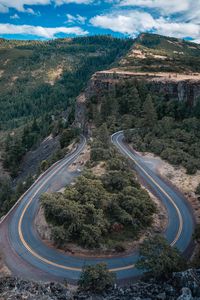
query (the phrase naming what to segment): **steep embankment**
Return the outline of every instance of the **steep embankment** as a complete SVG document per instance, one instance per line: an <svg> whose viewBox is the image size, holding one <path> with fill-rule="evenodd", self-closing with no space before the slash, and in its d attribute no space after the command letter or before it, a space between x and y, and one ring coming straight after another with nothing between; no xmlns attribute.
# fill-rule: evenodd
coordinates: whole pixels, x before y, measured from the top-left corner
<svg viewBox="0 0 200 300"><path fill-rule="evenodd" d="M25 123L34 117L37 118L48 113L56 114L70 106L71 102L79 93L89 78L95 71L107 68L118 59L125 54L132 44L132 40L125 40L104 36L93 36L91 37L85 37L70 39L58 39L51 41L10 41L1 39L0 44L0 60L1 64L0 71L0 90L1 94L0 105L0 125L2 129L12 127L12 128Z"/></svg>
<svg viewBox="0 0 200 300"><path fill-rule="evenodd" d="M133 82L136 80L140 80L145 82L148 84L148 88L154 93L161 94L166 100L176 99L180 102L186 102L190 106L196 106L199 98L200 98L200 61L199 57L200 51L200 45L184 41L179 39L150 34L141 34L135 41L132 48L124 56L118 63L118 66L109 70L100 71L95 73L92 77L85 92L86 98L90 98L92 96L99 97L106 91L108 92L114 89L118 84L128 80ZM83 96L78 99L78 103L82 103L85 97Z"/></svg>

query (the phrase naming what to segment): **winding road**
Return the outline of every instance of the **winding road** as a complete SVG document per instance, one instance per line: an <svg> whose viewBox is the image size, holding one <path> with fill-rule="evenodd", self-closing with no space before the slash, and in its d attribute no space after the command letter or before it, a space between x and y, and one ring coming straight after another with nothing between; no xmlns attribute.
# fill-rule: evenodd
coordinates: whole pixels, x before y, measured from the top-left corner
<svg viewBox="0 0 200 300"><path fill-rule="evenodd" d="M138 276L142 273L133 266L139 257L137 252L125 256L115 257L100 258L80 257L64 253L49 246L40 239L34 225L34 220L39 208L39 199L41 194L47 191L58 191L67 184L69 184L81 173L69 171L69 166L75 161L86 146L86 139L83 137L75 150L64 158L56 163L40 176L36 181L20 199L7 215L0 221L0 244L6 263L15 275L30 279L47 280L61 280L66 279L71 282L75 281L79 278L82 267L87 264L95 264L99 262L106 262L110 271L116 272L118 280L122 280ZM112 135L111 139L113 144L117 147L120 152L134 162L135 169L138 174L147 187L151 189L163 203L167 209L168 217L168 224L164 234L167 239L172 246L176 246L181 252L185 252L188 248L190 244L194 227L194 223L192 211L187 202L180 192L175 189L170 183L164 181L155 171L150 168L145 160L126 145L123 141L123 132L121 131Z"/></svg>

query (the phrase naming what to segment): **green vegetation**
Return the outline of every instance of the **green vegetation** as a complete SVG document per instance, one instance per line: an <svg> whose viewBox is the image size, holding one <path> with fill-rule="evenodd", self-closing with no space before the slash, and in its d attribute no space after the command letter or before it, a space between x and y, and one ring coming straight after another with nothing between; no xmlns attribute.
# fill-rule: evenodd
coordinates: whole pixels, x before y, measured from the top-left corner
<svg viewBox="0 0 200 300"><path fill-rule="evenodd" d="M62 149L59 149L52 154L48 160L43 160L38 168L37 172L33 176L29 175L23 182L19 180L16 186L12 183L12 177L4 175L0 179L0 217L6 213L14 204L18 199L30 186L34 181L37 176L43 172L54 163L59 160L63 158L66 154L68 150L66 147L72 142L76 142L79 137L79 130L75 128L67 128L69 129L60 128L61 137L59 137L63 139ZM20 165L22 156L25 152L31 148L32 144L39 140L42 136L42 123L40 127L35 119L32 124L25 127L24 126L24 130L16 135L8 135L6 142L6 151L4 155L4 167L8 169L13 177L17 175L17 174L20 169ZM67 136L67 139L63 138Z"/></svg>
<svg viewBox="0 0 200 300"><path fill-rule="evenodd" d="M0 74L0 111L1 155L4 169L14 178L19 174L21 161L28 150L32 150L47 136L51 133L55 136L61 134L60 142L62 149L58 151L50 161L41 163L41 171L45 170L51 162L62 157L65 152L64 148L80 133L75 129L68 129L74 120L75 105L75 98L86 85L87 81L94 72L108 67L125 54L132 44L131 40L118 39L107 36L94 36L69 39L58 39L50 41L24 41L0 39L0 61L1 65ZM10 202L10 196L8 193L6 201Z"/></svg>
<svg viewBox="0 0 200 300"><path fill-rule="evenodd" d="M198 184L198 185L195 192L197 195L200 195L200 184Z"/></svg>
<svg viewBox="0 0 200 300"><path fill-rule="evenodd" d="M69 128L64 130L63 130L60 138L60 142L61 148L62 148L66 147L70 145L71 141L78 137L80 134L80 130L76 128Z"/></svg>
<svg viewBox="0 0 200 300"><path fill-rule="evenodd" d="M100 263L93 266L92 265L84 267L80 277L80 279L78 283L79 289L85 291L90 291L94 293L100 293L105 291L109 288L112 287L115 281L115 274L108 271L107 266L107 265L103 263Z"/></svg>
<svg viewBox="0 0 200 300"><path fill-rule="evenodd" d="M43 194L42 199L42 205L44 209L46 220L53 225L52 232L53 239L58 246L62 247L68 242L74 242L86 248L115 248L116 251L123 251L124 247L123 243L124 241L137 239L142 230L151 225L153 213L155 212L155 206L151 200L147 192L141 188L136 179L133 172L131 172L127 163L109 144L106 125L104 124L94 133L95 138L92 144L91 159L88 163L88 168L97 164L99 160L105 160L106 173L100 176L95 176L90 169L84 171L86 172L76 180L75 185L66 188L64 193Z"/></svg>
<svg viewBox="0 0 200 300"><path fill-rule="evenodd" d="M73 103L75 98L86 84L88 79L95 71L107 68L128 50L132 44L132 40L119 39L108 36L93 36L91 37L83 37L71 39L58 39L44 42L36 41L9 41L2 39L0 43L0 60L1 66L0 89L1 96L0 101L0 128L14 128L25 123L31 119L41 117L45 115L52 116L70 107Z"/></svg>
<svg viewBox="0 0 200 300"><path fill-rule="evenodd" d="M152 34L148 33L144 33L139 36L135 41L134 45L134 49L137 50L140 55L129 55L129 53L122 59L119 65L123 69L131 71L156 72L172 72L181 73L200 72L200 60L199 56L200 46L197 44L187 41L182 40L175 38Z"/></svg>
<svg viewBox="0 0 200 300"><path fill-rule="evenodd" d="M10 208L11 210L11 208L22 194L28 189L33 182L33 179L30 175L26 180L26 181L18 183L15 189L13 189L12 184L12 183L9 177L5 176L4 177L0 177L0 217L1 217L7 213Z"/></svg>
<svg viewBox="0 0 200 300"><path fill-rule="evenodd" d="M198 268L199 268L200 264L200 224L197 224L195 230L193 237L194 240L197 247L192 260L192 266Z"/></svg>
<svg viewBox="0 0 200 300"><path fill-rule="evenodd" d="M199 106L192 108L185 103L181 103L175 99L167 99L160 93L151 92L151 88L150 84L139 81L126 81L115 88L114 92L105 92L100 96L93 96L88 103L88 120L98 126L105 122L111 132L121 129L126 129L125 135L128 142L130 142L137 151L147 151L155 153L175 165L180 165L184 166L189 174L194 174L200 165L200 113ZM98 148L94 155L101 157L105 151L103 148L100 153ZM99 112L96 107L101 107ZM128 130L133 127L135 130Z"/></svg>
<svg viewBox="0 0 200 300"><path fill-rule="evenodd" d="M139 251L141 258L137 261L136 267L145 271L147 275L149 275L155 278L165 278L165 279L169 278L173 271L174 272L183 270L186 266L185 260L184 260L179 252L176 248L172 248L168 243L162 236L157 235L145 241L141 244Z"/></svg>
<svg viewBox="0 0 200 300"><path fill-rule="evenodd" d="M194 239L198 241L199 243L200 241L200 225L199 223L196 227L194 235Z"/></svg>
<svg viewBox="0 0 200 300"><path fill-rule="evenodd" d="M24 126L23 130L13 132L12 134L8 134L8 135L5 142L4 148L5 148L3 156L3 164L5 169L9 171L12 177L16 176L19 170L21 160L24 154L40 141L40 140L46 136L50 133L50 127L51 121L46 119L43 123L43 119L39 122L34 119L31 123L25 126ZM45 126L48 124L48 127Z"/></svg>

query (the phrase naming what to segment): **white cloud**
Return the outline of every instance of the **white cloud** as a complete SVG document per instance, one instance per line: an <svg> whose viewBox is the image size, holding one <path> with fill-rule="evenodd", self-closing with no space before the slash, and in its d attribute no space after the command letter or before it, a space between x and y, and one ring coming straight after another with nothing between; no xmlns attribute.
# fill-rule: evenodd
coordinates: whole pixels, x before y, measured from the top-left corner
<svg viewBox="0 0 200 300"><path fill-rule="evenodd" d="M191 37L191 38L195 39L199 39L200 37L200 27L198 24L179 22L175 22L168 20L163 19L165 18L161 18L157 20L157 23L155 27L156 31L160 34L170 36L181 38Z"/></svg>
<svg viewBox="0 0 200 300"><path fill-rule="evenodd" d="M53 3L54 1L56 5L68 4L72 3L79 4L90 4L96 1L94 0L53 0Z"/></svg>
<svg viewBox="0 0 200 300"><path fill-rule="evenodd" d="M181 38L190 37L196 40L200 39L200 27L198 24L173 21L168 18L161 17L155 18L149 13L145 12L142 12L134 10L129 10L125 11L123 10L113 13L109 14L101 15L94 17L90 20L91 24L95 26L121 33L134 37L141 32L150 31L160 34L175 37Z"/></svg>
<svg viewBox="0 0 200 300"><path fill-rule="evenodd" d="M31 6L32 5L46 5L51 3L51 0L8 0L0 0L0 7L4 7L8 11L9 8L13 8L17 10L22 12L26 12L28 10L25 7L25 5Z"/></svg>
<svg viewBox="0 0 200 300"><path fill-rule="evenodd" d="M39 5L47 5L51 4L60 5L72 3L81 4L89 4L95 1L96 0L0 0L0 12L5 13L9 11L9 8L13 8L17 10L17 11L26 12L27 12L28 8L27 10L26 6Z"/></svg>
<svg viewBox="0 0 200 300"><path fill-rule="evenodd" d="M123 6L137 6L141 7L152 8L160 10L162 13L167 14L171 14L188 10L190 6L190 5L193 0L183 0L179 1L173 0L122 0L117 2L120 4L118 5ZM197 1L199 0L195 0L195 2Z"/></svg>
<svg viewBox="0 0 200 300"><path fill-rule="evenodd" d="M10 19L19 19L20 18L18 14L13 14L15 15L10 16Z"/></svg>
<svg viewBox="0 0 200 300"><path fill-rule="evenodd" d="M67 19L66 23L74 23L85 24L85 22L87 18L82 16L78 14L74 15L68 14L66 15Z"/></svg>
<svg viewBox="0 0 200 300"><path fill-rule="evenodd" d="M10 24L6 23L8 24L0 24L0 34L23 34L34 35L39 37L46 38L50 39L55 38L58 33L70 34L79 35L84 35L88 34L88 32L83 30L79 27L56 27L54 28L37 26L21 25L16 25Z"/></svg>
<svg viewBox="0 0 200 300"><path fill-rule="evenodd" d="M190 3L189 9L182 14L179 18L181 20L185 22L191 22L196 24L200 24L200 0L195 0Z"/></svg>
<svg viewBox="0 0 200 300"><path fill-rule="evenodd" d="M140 31L144 31L149 30L155 26L155 22L152 16L149 14L145 12L132 11L128 11L125 13L119 13L113 14L101 15L94 17L90 20L92 25L103 28L109 29L115 32L118 32L129 35L134 36L140 32Z"/></svg>
<svg viewBox="0 0 200 300"><path fill-rule="evenodd" d="M41 13L38 11L36 11L31 8L27 8L25 11L26 13L34 16L41 16Z"/></svg>

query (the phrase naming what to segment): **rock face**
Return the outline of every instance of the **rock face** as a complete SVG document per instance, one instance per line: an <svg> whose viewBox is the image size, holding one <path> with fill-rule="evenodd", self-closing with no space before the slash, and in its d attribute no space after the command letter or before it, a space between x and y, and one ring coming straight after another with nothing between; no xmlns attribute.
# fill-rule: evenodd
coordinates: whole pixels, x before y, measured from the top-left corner
<svg viewBox="0 0 200 300"><path fill-rule="evenodd" d="M64 285L56 283L38 283L22 280L17 279L17 278L8 277L6 278L1 278L0 281L0 299L3 300L14 300L18 299L39 300L69 300L73 298L71 298L71 294L69 291Z"/></svg>
<svg viewBox="0 0 200 300"><path fill-rule="evenodd" d="M193 294L198 295L198 296L200 300L200 270L196 270L190 269L183 272L178 272L173 274L174 284L179 288L183 288L181 287L187 288L191 291L192 291Z"/></svg>
<svg viewBox="0 0 200 300"><path fill-rule="evenodd" d="M3 300L27 299L32 300L105 300L170 300L200 300L200 287L197 276L200 275L200 271L191 269L184 272L174 273L171 279L167 282L157 282L153 280L146 282L139 281L128 286L124 287L116 286L101 295L95 295L90 292L82 292L74 289L69 290L64 284L52 282L48 283L41 283L22 280L16 278L8 277L0 278L0 299Z"/></svg>
<svg viewBox="0 0 200 300"><path fill-rule="evenodd" d="M74 125L79 128L84 128L84 127L86 120L86 97L85 93L81 93L77 98L76 100L75 117L75 123Z"/></svg>
<svg viewBox="0 0 200 300"><path fill-rule="evenodd" d="M86 98L90 97L94 95L99 95L103 91L108 91L113 90L118 83L128 80L142 80L147 81L151 90L160 93L162 93L166 98L177 99L180 101L186 102L190 104L191 106L195 106L199 98L200 101L200 81L199 76L195 79L195 75L191 76L183 75L171 74L173 75L161 73L159 74L151 73L136 73L117 71L113 71L112 70L108 71L96 72L92 77L90 81L86 90Z"/></svg>

